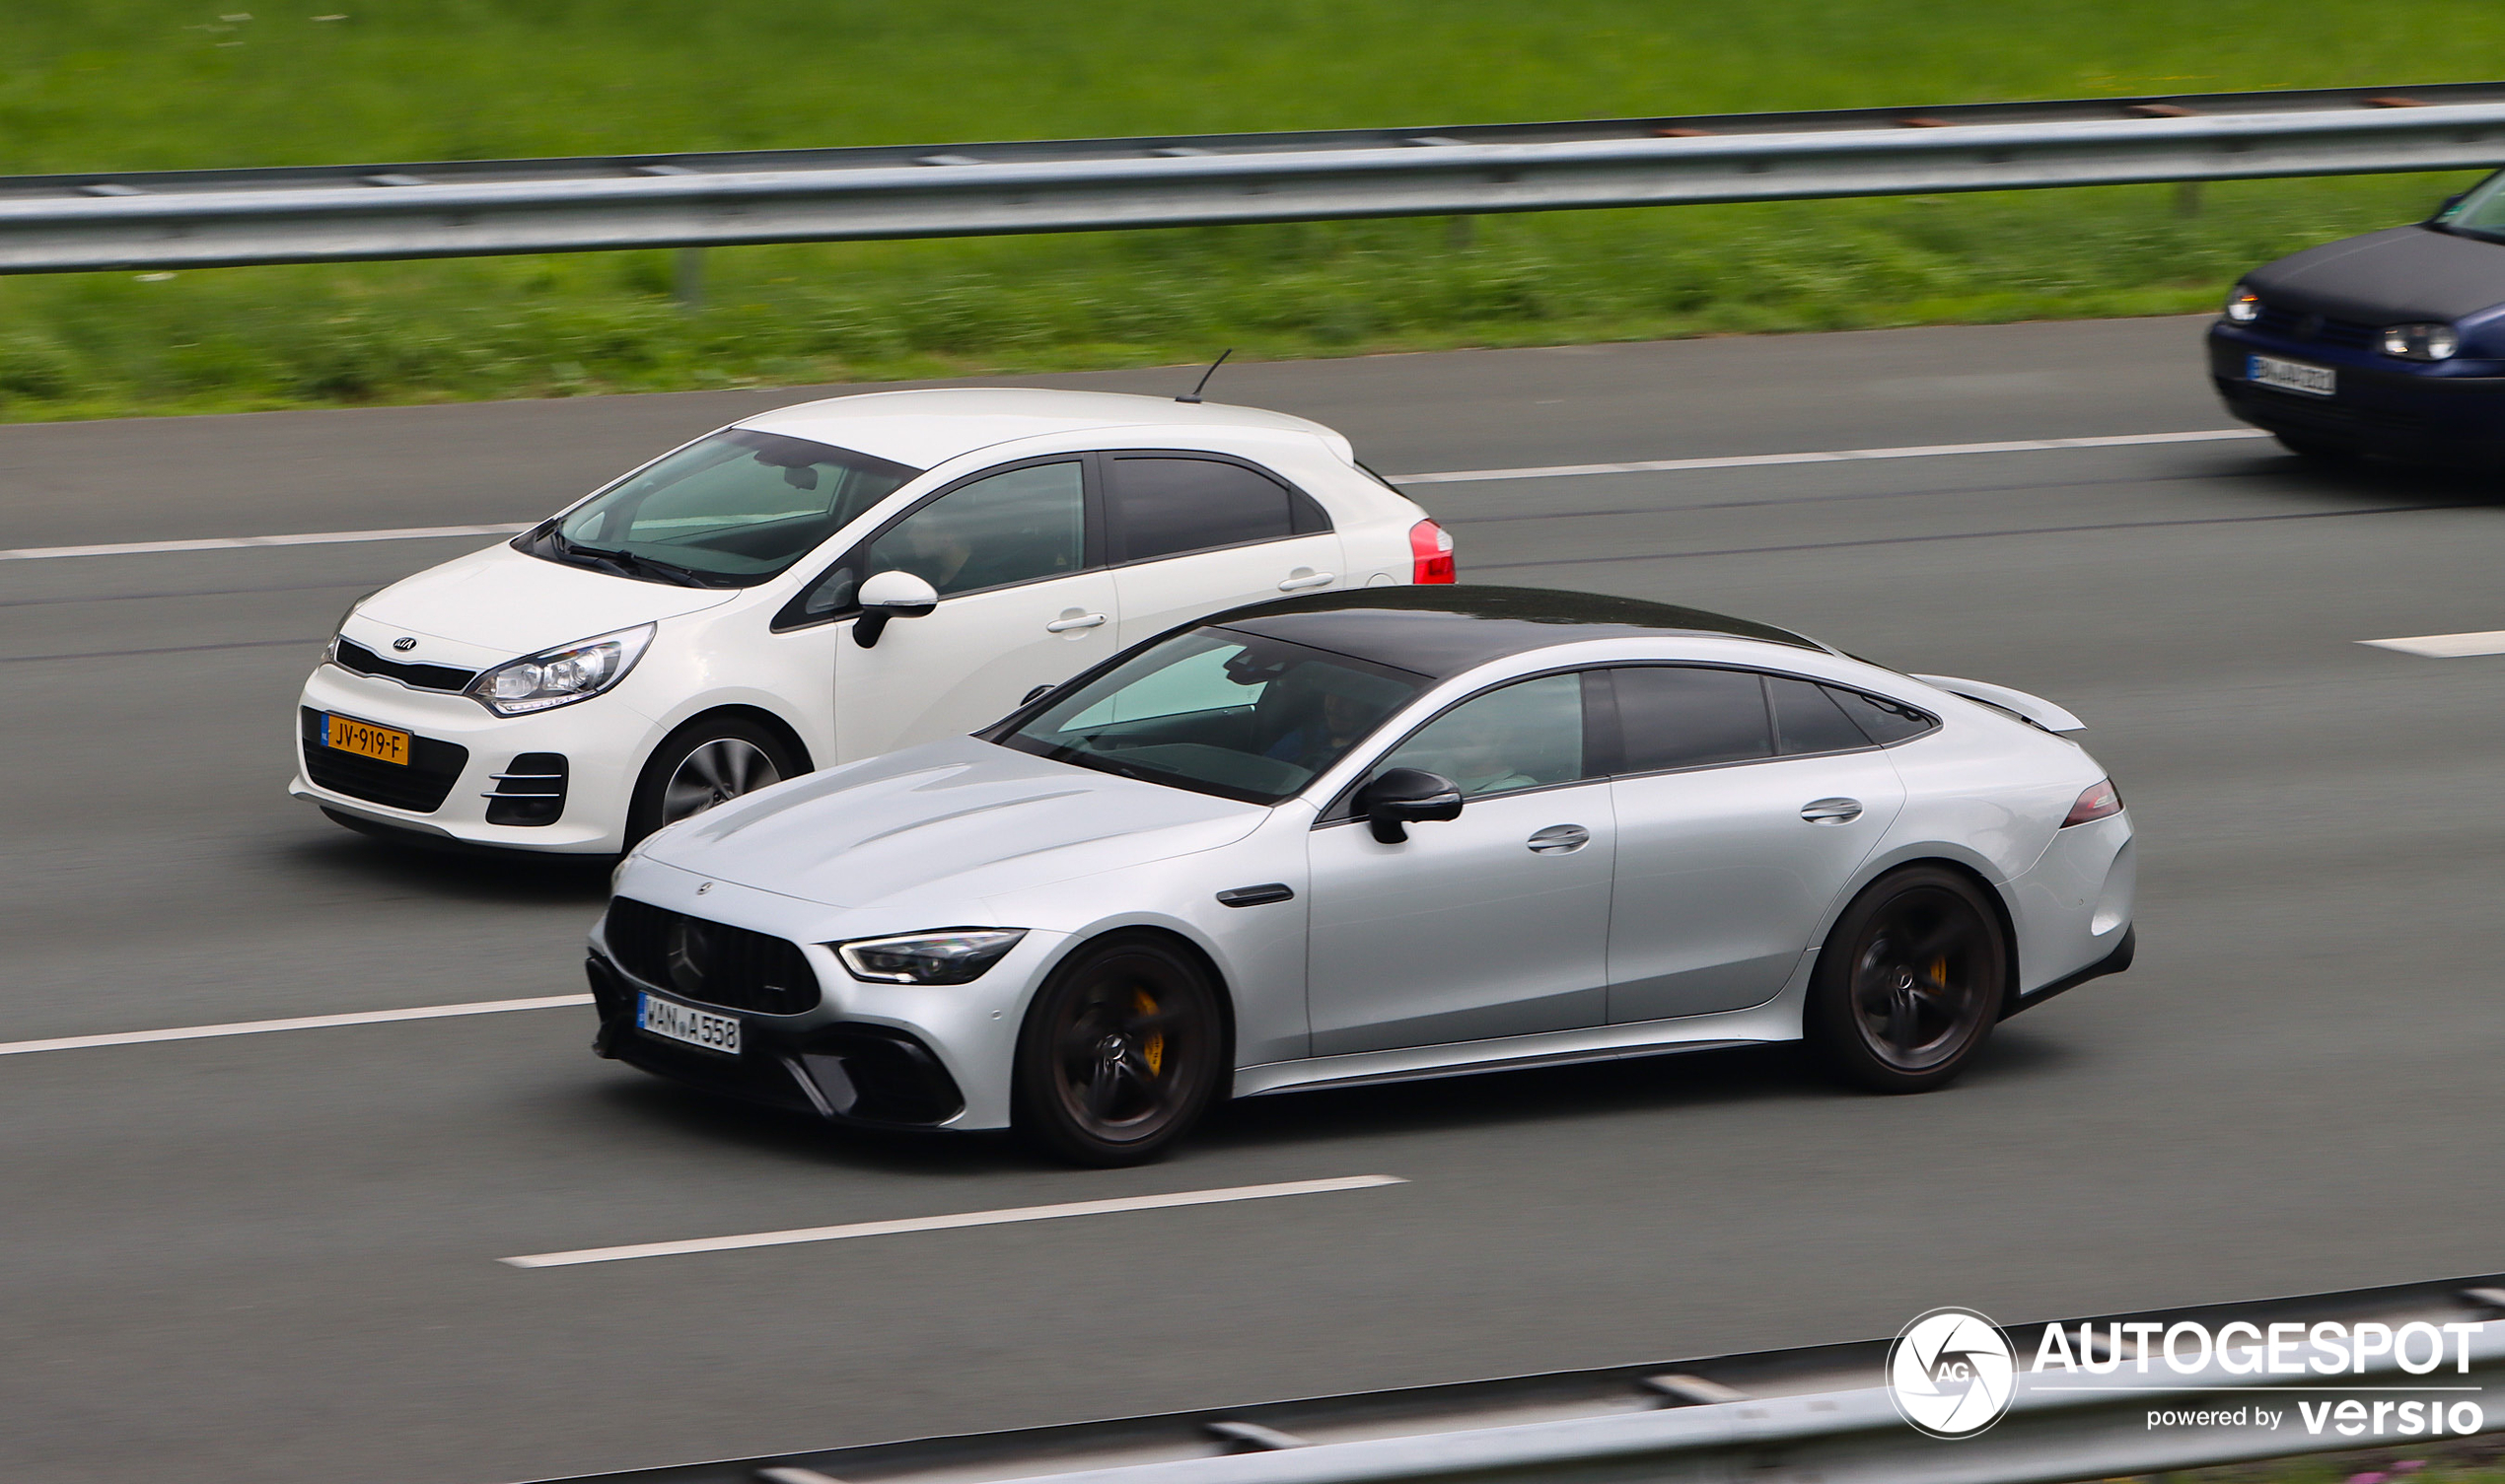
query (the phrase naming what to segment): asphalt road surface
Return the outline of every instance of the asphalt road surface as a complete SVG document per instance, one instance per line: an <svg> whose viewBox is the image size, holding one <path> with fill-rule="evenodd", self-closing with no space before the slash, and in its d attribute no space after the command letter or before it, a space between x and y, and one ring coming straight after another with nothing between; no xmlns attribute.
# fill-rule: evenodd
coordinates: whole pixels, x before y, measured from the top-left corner
<svg viewBox="0 0 2505 1484"><path fill-rule="evenodd" d="M2007 1024L1974 1075L1943 1095L1888 1100L1834 1092L1781 1049L1263 1099L1237 1106L1163 1166L1095 1173L1044 1166L1000 1142L833 1134L713 1104L588 1055L589 1011L573 1008L0 1055L0 1478L460 1484L1885 1334L1929 1306L1971 1305L2008 1321L2492 1271L2500 1264L2500 761L2505 657L2426 660L2358 640L2505 628L2505 509L2480 480L2308 467L2265 441L2203 441L1421 485L1412 491L1458 533L1465 577L1662 598L1801 627L1881 662L2037 689L2083 714L2144 841L2141 966ZM1 561L0 1042L572 993L601 870L414 857L344 832L282 795L295 690L339 609L364 590L478 543L472 538ZM1228 366L1213 390L1339 425L1380 469L1422 472L2221 429L2188 320L2166 319ZM530 520L679 438L798 393L736 393L0 428L0 542L12 548ZM496 1261L517 1254L1365 1174L1408 1182L1276 1199L532 1270ZM1045 378L1054 385L1180 390L1186 372Z"/></svg>

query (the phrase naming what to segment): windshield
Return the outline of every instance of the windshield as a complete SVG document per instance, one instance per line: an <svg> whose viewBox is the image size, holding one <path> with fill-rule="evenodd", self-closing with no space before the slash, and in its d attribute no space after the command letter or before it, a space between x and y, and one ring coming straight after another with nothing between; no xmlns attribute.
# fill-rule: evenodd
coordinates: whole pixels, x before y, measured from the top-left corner
<svg viewBox="0 0 2505 1484"><path fill-rule="evenodd" d="M517 539L515 546L535 556L644 580L712 587L749 586L780 573L921 471L822 443L736 428L699 440L619 482L569 514Z"/></svg>
<svg viewBox="0 0 2505 1484"><path fill-rule="evenodd" d="M2436 213L2432 224L2448 232L2494 241L2505 241L2505 172L2490 177Z"/></svg>
<svg viewBox="0 0 2505 1484"><path fill-rule="evenodd" d="M1426 677L1321 650L1213 627L1179 636L1139 653L994 740L1019 751L1266 806L1291 796L1348 752L1430 683Z"/></svg>

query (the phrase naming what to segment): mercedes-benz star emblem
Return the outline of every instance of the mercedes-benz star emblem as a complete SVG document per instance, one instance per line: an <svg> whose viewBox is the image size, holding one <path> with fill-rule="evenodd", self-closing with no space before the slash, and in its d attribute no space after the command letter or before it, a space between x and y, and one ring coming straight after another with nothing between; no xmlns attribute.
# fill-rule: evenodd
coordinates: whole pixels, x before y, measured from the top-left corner
<svg viewBox="0 0 2505 1484"><path fill-rule="evenodd" d="M416 638L411 636L403 636L394 640L392 647L395 651L404 653L414 649L418 642Z"/></svg>
<svg viewBox="0 0 2505 1484"><path fill-rule="evenodd" d="M1923 1313L1906 1326L1892 1346L1888 1360L1888 1386L1899 1414L1915 1429L1934 1438L1951 1439L1975 1435L1990 1427L2008 1410L2014 1393L2016 1367L2014 1352L2005 1334L1987 1317L1972 1310L1947 1307Z"/></svg>

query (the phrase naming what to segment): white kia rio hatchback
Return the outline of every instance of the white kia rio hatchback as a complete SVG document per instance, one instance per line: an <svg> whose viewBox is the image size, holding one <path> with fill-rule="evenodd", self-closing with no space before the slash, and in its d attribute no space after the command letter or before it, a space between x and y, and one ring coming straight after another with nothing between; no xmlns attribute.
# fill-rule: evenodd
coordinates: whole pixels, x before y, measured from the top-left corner
<svg viewBox="0 0 2505 1484"><path fill-rule="evenodd" d="M653 829L778 780L985 726L1027 698L1145 637L1215 611L1287 593L1455 580L1451 539L1412 503L1356 463L1348 440L1324 426L1269 411L1139 396L1034 389L940 389L862 394L797 405L750 418L677 449L515 538L385 587L353 605L301 696L292 793L353 828L542 851L614 854Z"/></svg>
<svg viewBox="0 0 2505 1484"><path fill-rule="evenodd" d="M1411 588L1273 601L1214 617L1135 648L984 730L799 779L656 833L621 864L589 959L602 1053L699 1087L850 1122L967 1129L1017 1127L1063 1158L1106 1165L1151 1157L1218 1098L1421 1076L1806 1038L1852 1082L1892 1093L1936 1088L1970 1062L1996 1021L2132 960L2135 869L2128 815L2066 711L1983 682L1897 673L1765 625L1630 600L1501 588Z"/></svg>

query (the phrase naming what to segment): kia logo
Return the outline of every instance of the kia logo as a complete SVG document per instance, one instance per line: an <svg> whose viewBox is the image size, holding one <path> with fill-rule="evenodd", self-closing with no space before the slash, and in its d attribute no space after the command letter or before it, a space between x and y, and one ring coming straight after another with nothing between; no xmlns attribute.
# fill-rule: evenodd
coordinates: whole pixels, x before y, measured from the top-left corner
<svg viewBox="0 0 2505 1484"><path fill-rule="evenodd" d="M415 637L404 636L394 640L392 647L394 651L403 653L413 650L418 642Z"/></svg>

